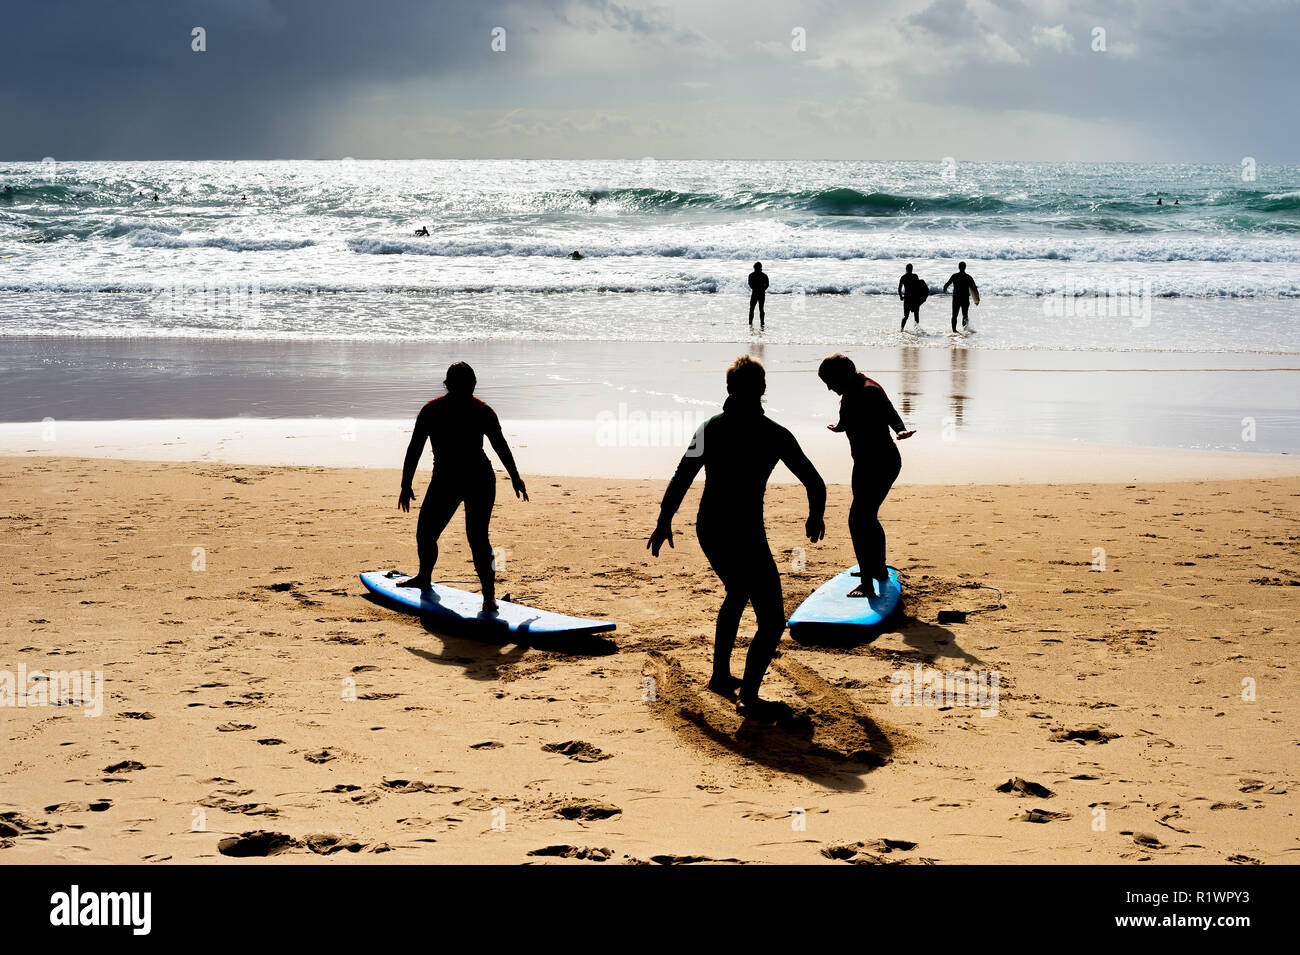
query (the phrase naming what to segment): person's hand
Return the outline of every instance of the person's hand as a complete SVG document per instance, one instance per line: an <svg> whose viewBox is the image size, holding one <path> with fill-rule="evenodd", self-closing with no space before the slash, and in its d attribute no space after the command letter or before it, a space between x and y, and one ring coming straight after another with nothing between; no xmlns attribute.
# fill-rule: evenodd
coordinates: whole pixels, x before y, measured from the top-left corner
<svg viewBox="0 0 1300 955"><path fill-rule="evenodd" d="M529 500L525 484L521 477L515 476L512 480L512 486L516 496L526 502Z"/></svg>
<svg viewBox="0 0 1300 955"><path fill-rule="evenodd" d="M805 529L807 537L813 544L825 538L825 527L823 518L810 516L806 521Z"/></svg>
<svg viewBox="0 0 1300 955"><path fill-rule="evenodd" d="M403 488L399 497L398 508L404 512L409 512L411 502L414 496L413 490L409 488Z"/></svg>
<svg viewBox="0 0 1300 955"><path fill-rule="evenodd" d="M653 556L658 558L662 545L666 542L670 548L675 548L673 540L673 532L671 526L662 524L657 526L647 542L647 548L651 550Z"/></svg>
<svg viewBox="0 0 1300 955"><path fill-rule="evenodd" d="M913 429L897 433L897 440L903 440L909 438L915 434L917 430Z"/></svg>

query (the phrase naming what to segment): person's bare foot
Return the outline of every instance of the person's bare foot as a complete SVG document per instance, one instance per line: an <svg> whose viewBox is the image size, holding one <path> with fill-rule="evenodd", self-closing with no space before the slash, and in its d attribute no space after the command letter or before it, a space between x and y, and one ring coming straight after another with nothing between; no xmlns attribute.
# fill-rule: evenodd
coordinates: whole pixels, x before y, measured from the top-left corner
<svg viewBox="0 0 1300 955"><path fill-rule="evenodd" d="M871 589L863 589L868 586L865 584L860 584L847 594L847 596L853 598L869 598L875 595Z"/></svg>
<svg viewBox="0 0 1300 955"><path fill-rule="evenodd" d="M482 604L482 613L487 614L495 614L499 608L498 602L493 598L484 597Z"/></svg>
<svg viewBox="0 0 1300 955"><path fill-rule="evenodd" d="M407 587L416 588L422 590L427 590L431 588L431 580L425 577L421 577L417 575L395 584L399 587Z"/></svg>

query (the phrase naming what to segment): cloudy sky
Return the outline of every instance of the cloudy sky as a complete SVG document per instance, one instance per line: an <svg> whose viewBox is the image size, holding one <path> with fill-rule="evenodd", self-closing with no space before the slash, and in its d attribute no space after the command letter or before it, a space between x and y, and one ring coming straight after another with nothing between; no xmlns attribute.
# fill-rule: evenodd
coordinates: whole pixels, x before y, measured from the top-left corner
<svg viewBox="0 0 1300 955"><path fill-rule="evenodd" d="M9 0L0 24L0 159L407 158L692 158L1067 159L1292 162L1300 160L1298 113L1300 0L664 0L544 0L540 2L380 0ZM195 27L205 30L206 51L193 51Z"/></svg>

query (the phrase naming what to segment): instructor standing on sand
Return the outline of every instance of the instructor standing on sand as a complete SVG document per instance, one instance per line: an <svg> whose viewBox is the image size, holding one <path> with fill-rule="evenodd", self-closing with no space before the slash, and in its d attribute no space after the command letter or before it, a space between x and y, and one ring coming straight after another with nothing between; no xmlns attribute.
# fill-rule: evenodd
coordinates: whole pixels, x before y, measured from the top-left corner
<svg viewBox="0 0 1300 955"><path fill-rule="evenodd" d="M496 612L494 559L489 538L489 525L495 501L496 474L482 446L486 436L509 474L516 496L528 501L527 491L492 407L473 396L477 377L468 363L456 362L448 368L444 382L446 394L429 402L419 411L404 461L399 508L406 513L414 496L412 481L426 442L432 443L434 462L432 476L420 510L416 533L420 572L397 586L430 589L431 575L439 554L438 539L460 505L464 505L466 529L474 566L480 581L483 613Z"/></svg>
<svg viewBox="0 0 1300 955"><path fill-rule="evenodd" d="M752 329L755 305L758 307L760 319L760 329L765 327L765 296L769 283L769 278L762 268L761 262L755 262L751 273L748 277L748 284L751 290L751 296L749 306L749 324Z"/></svg>
<svg viewBox="0 0 1300 955"><path fill-rule="evenodd" d="M696 474L704 467L706 475L697 518L697 536L705 555L726 589L716 622L713 670L708 689L729 698L739 690L738 710L744 717L775 722L786 708L758 697L760 685L784 631L786 622L780 575L769 546L764 525L763 504L768 478L778 461L783 462L806 487L809 509L805 527L808 539L815 543L824 537L825 484L791 433L764 415L765 370L758 361L743 355L733 363L726 373L727 398L722 413L708 420L696 433L664 495L658 522L647 546L657 558L664 542L673 547L672 520ZM758 628L747 655L742 680L731 675L730 660L743 610L751 602Z"/></svg>

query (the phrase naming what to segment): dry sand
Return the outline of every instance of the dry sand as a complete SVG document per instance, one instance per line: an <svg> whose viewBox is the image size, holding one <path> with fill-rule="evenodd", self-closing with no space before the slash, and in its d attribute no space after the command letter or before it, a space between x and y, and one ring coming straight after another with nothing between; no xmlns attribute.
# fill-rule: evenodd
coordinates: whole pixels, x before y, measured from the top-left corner
<svg viewBox="0 0 1300 955"><path fill-rule="evenodd" d="M847 648L803 647L786 638L764 689L803 714L787 728L741 727L727 703L703 691L719 589L692 536L698 484L677 520L677 547L654 561L644 548L663 482L531 477L528 505L499 490L493 542L505 550L499 592L541 607L618 621L611 639L526 647L447 637L366 598L355 572L412 566L415 516L396 511L397 472L53 458L0 459L2 545L0 670L103 670L103 715L87 718L77 706L0 708L0 862L210 862L271 853L280 861L468 862L647 861L1037 863L1287 863L1300 857L1295 719L1300 477L1162 484L899 486L884 509L893 560L905 573L905 616L874 642ZM831 487L827 542L807 549L805 571L793 569L804 509L800 488L775 485L768 494L769 538L782 557L787 610L853 559L845 530L848 490ZM891 706L891 675L918 665L998 673L997 716L963 706ZM438 579L472 579L459 520L448 529ZM940 626L938 612L996 606L1004 607Z"/></svg>

